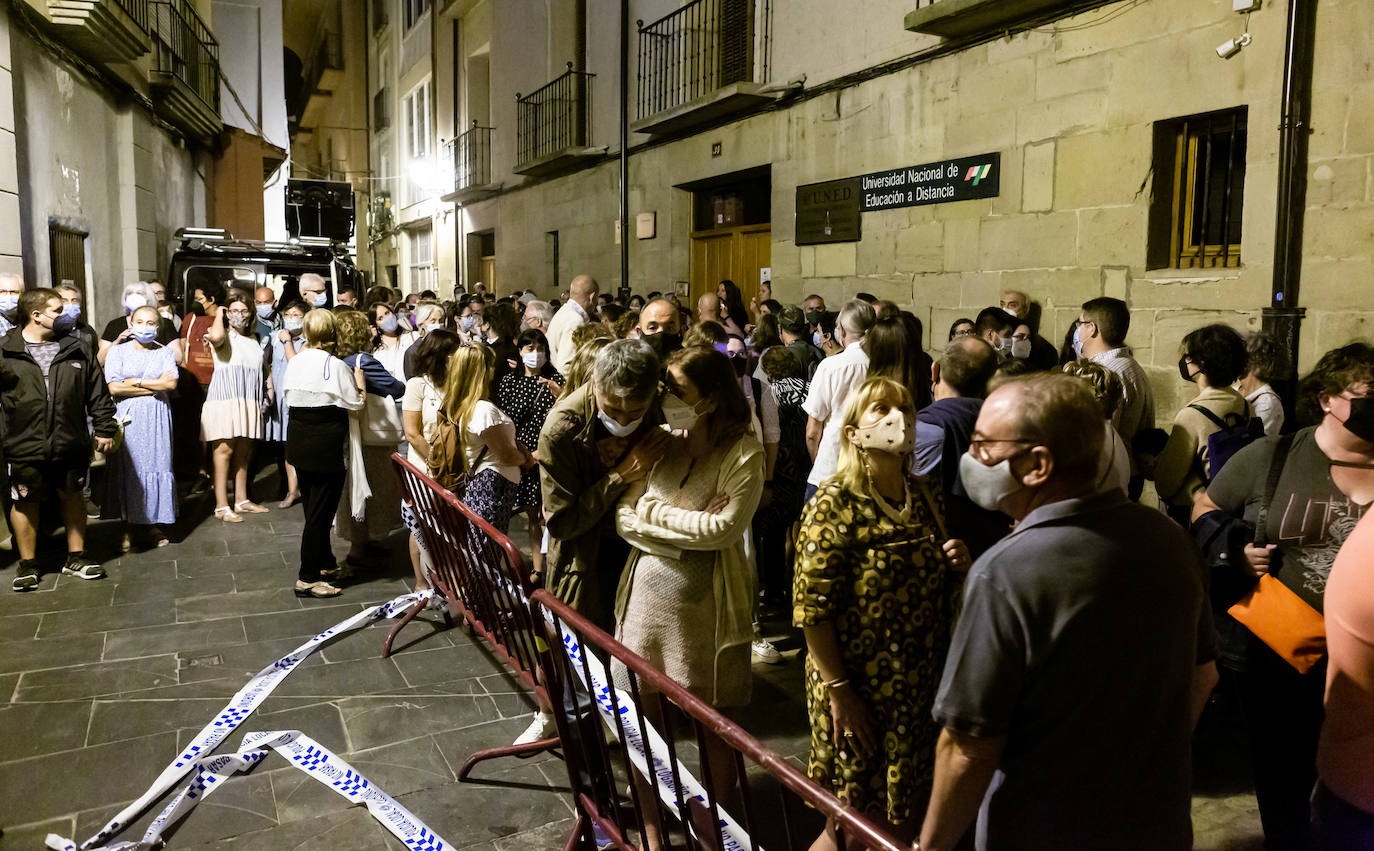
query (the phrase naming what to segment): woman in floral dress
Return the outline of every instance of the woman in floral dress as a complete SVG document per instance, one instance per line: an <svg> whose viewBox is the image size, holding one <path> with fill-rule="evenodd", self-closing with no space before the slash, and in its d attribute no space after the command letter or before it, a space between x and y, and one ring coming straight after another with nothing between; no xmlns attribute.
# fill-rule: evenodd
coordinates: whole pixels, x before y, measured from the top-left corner
<svg viewBox="0 0 1374 851"><path fill-rule="evenodd" d="M176 523L176 482L172 467L172 418L167 396L177 385L178 371L174 349L157 343L160 316L154 307L146 306L135 309L128 319L132 338L109 349L104 370L111 394L117 401L117 417L125 423L122 447L107 456L107 486L102 515L122 518L130 527L124 536L124 548L127 552L134 527L146 528L148 543L159 548L169 542L162 526Z"/></svg>
<svg viewBox="0 0 1374 851"><path fill-rule="evenodd" d="M946 539L940 490L905 473L915 437L915 407L910 393L899 383L882 377L870 379L850 395L845 411L838 469L806 506L798 541L794 595L794 623L804 629L807 644L806 683L812 738L809 772L812 778L869 818L909 841L918 830L932 783L936 740L940 729L931 716L963 577L971 562L964 542ZM812 848L836 848L833 822Z"/></svg>

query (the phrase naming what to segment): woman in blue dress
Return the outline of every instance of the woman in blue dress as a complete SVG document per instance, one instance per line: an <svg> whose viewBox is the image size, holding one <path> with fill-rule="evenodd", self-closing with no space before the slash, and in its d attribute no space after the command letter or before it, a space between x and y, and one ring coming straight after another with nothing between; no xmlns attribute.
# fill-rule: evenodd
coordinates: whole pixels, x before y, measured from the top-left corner
<svg viewBox="0 0 1374 851"><path fill-rule="evenodd" d="M140 307L128 319L133 338L110 349L104 369L110 392L117 401L117 416L124 424L124 439L119 449L107 455L107 484L103 515L122 518L128 525L122 545L128 551L134 527L143 528L149 545L160 547L169 543L163 527L176 523L176 482L172 469L172 418L167 396L177 386L178 370L173 350L156 342L160 317L154 307Z"/></svg>
<svg viewBox="0 0 1374 851"><path fill-rule="evenodd" d="M264 417L265 441L272 445L285 491L278 508L290 508L301 500L296 470L285 460L285 444L289 414L281 392L288 362L305 344L300 338L304 316L309 309L302 300L296 300L287 305L282 312L283 327L273 332L263 340L263 347L270 365L268 384L269 405Z"/></svg>

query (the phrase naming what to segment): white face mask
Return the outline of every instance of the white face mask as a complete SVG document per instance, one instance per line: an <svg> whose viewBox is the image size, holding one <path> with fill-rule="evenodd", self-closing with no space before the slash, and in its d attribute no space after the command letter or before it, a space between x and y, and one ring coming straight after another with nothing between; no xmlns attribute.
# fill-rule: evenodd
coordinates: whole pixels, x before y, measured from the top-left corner
<svg viewBox="0 0 1374 851"><path fill-rule="evenodd" d="M915 427L913 422L909 421L902 411L894 408L874 425L857 427L855 434L857 445L868 450L884 451L903 456L913 451L915 442Z"/></svg>
<svg viewBox="0 0 1374 851"><path fill-rule="evenodd" d="M147 300L143 295L136 293L131 293L124 299L124 304L130 314L147 305Z"/></svg>
<svg viewBox="0 0 1374 851"><path fill-rule="evenodd" d="M667 394L663 401L662 409L666 421L670 428L676 431L690 428L698 420L695 410L673 394Z"/></svg>
<svg viewBox="0 0 1374 851"><path fill-rule="evenodd" d="M522 361L526 367L537 370L542 368L547 361L545 353L541 351L537 351L532 353L522 353Z"/></svg>
<svg viewBox="0 0 1374 851"><path fill-rule="evenodd" d="M1011 343L1011 356L1018 359L1024 359L1029 357L1032 349L1032 344L1029 339L1023 340L1013 339Z"/></svg>
<svg viewBox="0 0 1374 851"><path fill-rule="evenodd" d="M1006 498L1021 490L1024 486L1011 470L1011 457L991 466L985 465L966 452L960 459L959 466L960 480L969 498L976 504L989 511L999 511L999 505Z"/></svg>
<svg viewBox="0 0 1374 851"><path fill-rule="evenodd" d="M598 409L597 414L598 419L611 435L618 438L628 437L632 434L639 428L643 421L643 417L634 420L627 424L622 424L610 417L602 411Z"/></svg>

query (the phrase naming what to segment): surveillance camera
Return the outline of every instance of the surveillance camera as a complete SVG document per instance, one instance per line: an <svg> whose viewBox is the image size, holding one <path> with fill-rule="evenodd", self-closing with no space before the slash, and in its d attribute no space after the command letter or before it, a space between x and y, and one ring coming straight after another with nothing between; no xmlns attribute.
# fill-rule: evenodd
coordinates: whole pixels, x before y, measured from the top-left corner
<svg viewBox="0 0 1374 851"><path fill-rule="evenodd" d="M1216 48L1216 52L1219 57L1223 59L1229 59L1236 55L1246 46L1250 43L1252 39L1249 33L1245 33L1237 38L1227 40Z"/></svg>

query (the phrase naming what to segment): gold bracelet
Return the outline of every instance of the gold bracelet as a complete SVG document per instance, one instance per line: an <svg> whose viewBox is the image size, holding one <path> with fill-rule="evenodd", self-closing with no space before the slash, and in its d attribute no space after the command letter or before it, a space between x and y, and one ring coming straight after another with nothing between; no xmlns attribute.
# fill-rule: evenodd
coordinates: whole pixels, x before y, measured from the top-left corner
<svg viewBox="0 0 1374 851"><path fill-rule="evenodd" d="M833 690L849 684L849 681L847 677L841 677L831 681L823 681L823 684L827 691Z"/></svg>

